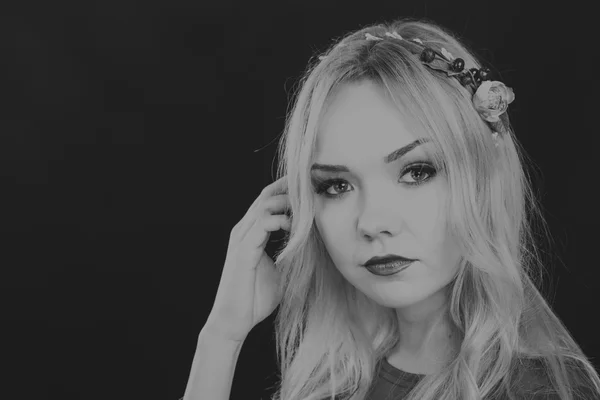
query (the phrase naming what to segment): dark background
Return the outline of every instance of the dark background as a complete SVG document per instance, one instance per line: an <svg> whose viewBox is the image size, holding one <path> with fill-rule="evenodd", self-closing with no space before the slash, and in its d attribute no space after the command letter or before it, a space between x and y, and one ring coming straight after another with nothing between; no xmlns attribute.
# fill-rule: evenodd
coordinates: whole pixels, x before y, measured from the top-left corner
<svg viewBox="0 0 600 400"><path fill-rule="evenodd" d="M0 11L1 84L0 89L1 270L1 362L3 373L0 398L101 399L177 399L184 394L198 335L212 306L225 256L230 231L259 193L275 176L275 143L283 129L290 95L311 56L326 49L332 39L368 24L403 16L428 17L460 34L517 95L509 110L517 134L542 173L536 182L554 240L555 264L546 277L554 310L589 357L600 356L599 295L597 249L599 219L596 108L592 108L596 80L594 63L597 51L584 18L591 10L563 4L554 9L534 2L416 1L390 2L294 2L262 3L106 0L71 2L22 1ZM276 380L273 316L252 330L239 357L232 393L234 399L268 399ZM270 255L277 247L276 240L266 247Z"/></svg>

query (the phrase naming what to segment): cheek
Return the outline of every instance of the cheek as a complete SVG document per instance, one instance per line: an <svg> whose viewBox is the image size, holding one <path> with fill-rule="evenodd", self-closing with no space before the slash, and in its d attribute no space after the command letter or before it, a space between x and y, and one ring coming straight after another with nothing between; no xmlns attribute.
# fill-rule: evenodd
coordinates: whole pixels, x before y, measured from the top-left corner
<svg viewBox="0 0 600 400"><path fill-rule="evenodd" d="M318 212L315 216L315 225L322 240L332 260L337 264L347 262L343 259L348 257L348 235L350 231L350 227L345 224L345 220L341 215L330 212Z"/></svg>
<svg viewBox="0 0 600 400"><path fill-rule="evenodd" d="M329 228L329 224L325 220L322 213L317 213L314 218L314 224L316 228L317 232L328 251L329 251L331 234Z"/></svg>
<svg viewBox="0 0 600 400"><path fill-rule="evenodd" d="M445 243L444 253L445 257L449 262L449 266L452 270L451 274L454 275L458 270L462 256L459 246L458 242L449 236Z"/></svg>
<svg viewBox="0 0 600 400"><path fill-rule="evenodd" d="M443 207L444 201L443 194L438 191L432 191L430 194L419 197L410 207L410 212L405 214L406 218L407 226L414 230L415 236L426 242L428 247L438 248L444 245L446 233L446 216Z"/></svg>
<svg viewBox="0 0 600 400"><path fill-rule="evenodd" d="M315 222L324 239L326 238L331 239L341 234L349 228L343 224L347 221L347 217L345 217L338 210L330 209L319 209L315 215Z"/></svg>

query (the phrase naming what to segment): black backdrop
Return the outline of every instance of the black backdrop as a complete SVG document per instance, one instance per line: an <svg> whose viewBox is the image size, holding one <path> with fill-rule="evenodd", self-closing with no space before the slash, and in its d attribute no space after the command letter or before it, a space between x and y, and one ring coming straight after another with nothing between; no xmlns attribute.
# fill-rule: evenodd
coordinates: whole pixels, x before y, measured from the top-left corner
<svg viewBox="0 0 600 400"><path fill-rule="evenodd" d="M365 25L402 16L429 17L460 34L517 94L510 111L517 134L543 174L537 182L555 243L556 264L547 277L552 306L589 357L600 356L598 260L596 254L599 227L596 158L598 143L592 100L596 83L593 60L598 57L583 19L590 11L563 4L560 9L512 0L501 3L465 1L458 5L443 1L365 2L263 2L260 6L222 2L105 0L78 2L22 1L0 12L1 82L0 146L2 286L1 335L3 376L0 398L103 399L178 399L184 393L198 334L213 303L231 229L264 186L275 178L275 141L282 130L290 94L311 55L326 48L332 38ZM232 399L267 399L276 380L272 316L254 329L244 345L237 366ZM271 255L278 245L275 241L267 247Z"/></svg>

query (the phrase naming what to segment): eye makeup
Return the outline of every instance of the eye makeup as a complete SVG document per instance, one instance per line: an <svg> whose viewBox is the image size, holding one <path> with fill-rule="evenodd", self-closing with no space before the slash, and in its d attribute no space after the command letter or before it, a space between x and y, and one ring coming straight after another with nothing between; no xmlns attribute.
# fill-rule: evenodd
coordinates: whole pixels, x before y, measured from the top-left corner
<svg viewBox="0 0 600 400"><path fill-rule="evenodd" d="M417 161L406 166L402 169L399 178L401 178L409 173L414 178L417 173L420 177L424 174L428 177L425 179L418 178L413 182L403 182L410 187L416 187L428 182L436 176L437 171L431 163L426 161ZM313 175L312 180L313 186L315 193L326 198L335 199L344 195L349 190L344 190L340 192L333 194L328 191L331 188L341 187L341 185L348 186L349 182L346 180L338 177L330 178L320 178Z"/></svg>

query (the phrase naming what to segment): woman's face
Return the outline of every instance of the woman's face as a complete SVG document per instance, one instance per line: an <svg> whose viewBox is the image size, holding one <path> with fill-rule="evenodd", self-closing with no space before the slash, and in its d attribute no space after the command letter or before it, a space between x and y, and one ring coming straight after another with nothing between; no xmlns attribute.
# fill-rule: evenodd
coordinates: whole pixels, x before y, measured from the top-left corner
<svg viewBox="0 0 600 400"><path fill-rule="evenodd" d="M446 217L444 207L447 196L447 182L433 167L433 160L426 155L425 148L433 144L425 142L391 163L384 162L384 156L417 140L401 116L379 87L369 82L342 87L326 111L319 130L315 163L345 166L349 172L328 172L313 168L312 175L316 201L315 224L336 267L349 283L382 306L397 308L420 305L419 309L429 303L443 301L444 288L457 273L460 257L456 241L446 235ZM404 271L390 277L375 276L361 265L373 256L382 256L390 253L417 260ZM340 179L336 182L323 182L331 179Z"/></svg>

